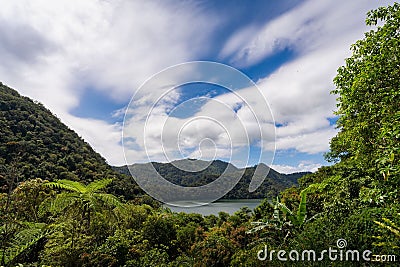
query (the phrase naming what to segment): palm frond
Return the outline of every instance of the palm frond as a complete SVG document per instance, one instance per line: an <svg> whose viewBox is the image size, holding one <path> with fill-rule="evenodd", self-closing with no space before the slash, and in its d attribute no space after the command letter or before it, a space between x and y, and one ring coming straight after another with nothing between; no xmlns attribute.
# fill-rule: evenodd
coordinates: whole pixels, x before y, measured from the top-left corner
<svg viewBox="0 0 400 267"><path fill-rule="evenodd" d="M276 200L274 207L273 216L274 220L279 222L281 221L280 214L280 210L278 206L278 203L280 203L279 199L279 195L278 197L277 195Z"/></svg>
<svg viewBox="0 0 400 267"><path fill-rule="evenodd" d="M246 230L246 234L251 234L259 231L271 225L271 223L267 221L268 222L259 221L255 221L257 222L251 222L251 225L256 226L251 229L247 231Z"/></svg>
<svg viewBox="0 0 400 267"><path fill-rule="evenodd" d="M286 205L282 203L278 203L277 205L280 210L284 213L291 222L292 224L296 225L300 224L299 223L296 216L293 213Z"/></svg>
<svg viewBox="0 0 400 267"><path fill-rule="evenodd" d="M266 227L268 226L266 225L260 225L258 226L253 228L247 231L246 230L246 234L251 234L259 231L265 228Z"/></svg>

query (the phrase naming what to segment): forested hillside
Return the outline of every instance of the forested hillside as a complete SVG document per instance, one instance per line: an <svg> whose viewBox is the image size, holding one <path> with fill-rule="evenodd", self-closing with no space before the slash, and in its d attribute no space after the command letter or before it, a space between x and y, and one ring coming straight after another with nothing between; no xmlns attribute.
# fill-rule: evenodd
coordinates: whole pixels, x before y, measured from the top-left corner
<svg viewBox="0 0 400 267"><path fill-rule="evenodd" d="M253 192L249 192L249 184L252 179L257 166L250 167L243 169L237 169L234 165L218 160L210 162L194 160L182 160L178 162L178 166L184 162L188 164L197 164L198 166L193 169L201 169L200 166L209 166L203 170L196 172L191 172L180 169L176 166L174 162L170 163L147 163L152 165L157 172L163 177L170 182L181 186L190 187L201 186L212 182L220 177L224 172L231 173L233 177L243 174L242 177L235 187L226 195L222 198L229 199L239 199L266 198L270 199L274 198L282 191L287 188L298 185L298 179L309 173L304 172L289 174L282 174L274 170L263 164L261 168L269 169L268 174L264 181L257 190ZM138 179L150 178L145 171L141 172L140 169L144 164L134 164L129 166L130 169L139 174ZM116 170L126 175L130 175L127 165L121 167L112 167Z"/></svg>
<svg viewBox="0 0 400 267"><path fill-rule="evenodd" d="M130 198L141 192L130 176L125 176L113 171L103 158L97 153L81 138L64 124L41 104L33 101L26 97L20 96L18 92L0 83L0 159L1 173L6 178L0 180L0 187L3 192L7 191L8 183L14 183L10 180L15 179L19 182L30 179L39 178L51 181L55 179L66 179L88 183L101 178L115 178L112 187L115 192ZM130 189L125 191L121 188Z"/></svg>

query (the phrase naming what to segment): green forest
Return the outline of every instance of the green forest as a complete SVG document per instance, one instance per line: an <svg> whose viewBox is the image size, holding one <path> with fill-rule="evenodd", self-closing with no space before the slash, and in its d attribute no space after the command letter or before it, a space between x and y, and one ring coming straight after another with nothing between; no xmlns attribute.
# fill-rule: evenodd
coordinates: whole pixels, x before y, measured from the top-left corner
<svg viewBox="0 0 400 267"><path fill-rule="evenodd" d="M172 212L144 193L136 184L133 178L116 171L80 137L66 126L44 106L18 94L15 90L0 83L0 266L371 266L378 265L375 255L385 255L385 266L397 266L400 259L400 205L399 201L400 163L400 4L395 4L368 12L365 23L372 28L363 38L351 46L352 54L338 70L334 82L336 89L330 93L337 95L338 133L331 141L326 158L333 164L300 178L297 185L283 191L274 199L265 199L254 211L244 207L233 215L221 212L216 216ZM336 261L329 258L313 259L309 253L307 259L298 261L288 260L289 251L321 251L329 248L360 251L359 262L354 255L346 262L338 252ZM368 262L362 259L362 251L371 251ZM269 251L266 260L258 259ZM278 259L278 255L286 257L286 261ZM346 244L339 247L339 240Z"/></svg>

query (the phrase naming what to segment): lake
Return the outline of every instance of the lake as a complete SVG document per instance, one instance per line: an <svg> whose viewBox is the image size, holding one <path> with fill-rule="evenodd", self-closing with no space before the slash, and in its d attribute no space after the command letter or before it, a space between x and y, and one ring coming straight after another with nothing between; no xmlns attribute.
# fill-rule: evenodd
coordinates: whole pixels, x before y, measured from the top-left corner
<svg viewBox="0 0 400 267"><path fill-rule="evenodd" d="M252 210L261 203L263 199L225 199L223 200L219 200L215 202L203 206L193 207L180 207L168 205L164 205L164 207L168 207L171 211L176 212L195 213L198 213L206 216L212 214L217 216L220 211L226 212L232 215L235 212L246 206ZM191 203L178 203L183 206L193 204Z"/></svg>

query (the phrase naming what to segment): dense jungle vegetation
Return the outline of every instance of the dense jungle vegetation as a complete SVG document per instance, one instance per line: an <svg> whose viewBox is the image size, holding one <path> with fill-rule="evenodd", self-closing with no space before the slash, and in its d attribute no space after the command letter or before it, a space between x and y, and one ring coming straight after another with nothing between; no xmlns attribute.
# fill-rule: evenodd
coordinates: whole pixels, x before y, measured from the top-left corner
<svg viewBox="0 0 400 267"><path fill-rule="evenodd" d="M338 135L332 139L326 158L335 163L299 179L299 185L283 191L273 204L266 200L253 211L244 208L232 215L221 212L218 216L203 216L196 214L172 213L142 193L130 177L114 172L99 155L41 105L21 96L13 90L1 84L0 91L0 266L121 266L294 266L371 266L375 262L331 261L326 257L320 262L305 261L301 262L279 261L275 256L273 262L260 261L257 257L260 250L320 250L337 247L337 239L346 239L346 249L371 250L374 255L395 255L400 262L400 209L399 198L400 166L399 161L400 137L400 5L396 4L368 12L366 23L374 28L351 47L352 55L339 70L334 81L336 88L332 93L338 96ZM398 262L390 262L386 266L398 266Z"/></svg>

